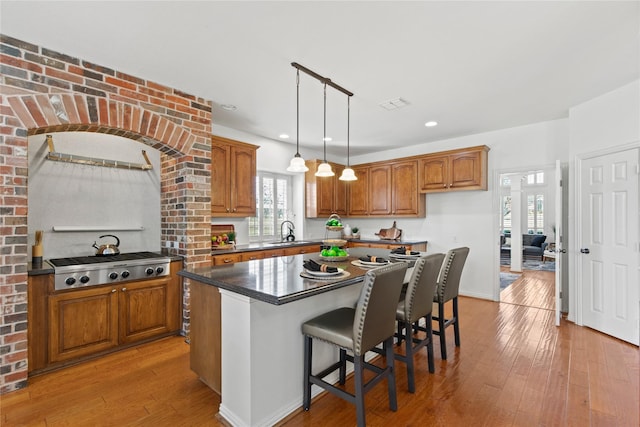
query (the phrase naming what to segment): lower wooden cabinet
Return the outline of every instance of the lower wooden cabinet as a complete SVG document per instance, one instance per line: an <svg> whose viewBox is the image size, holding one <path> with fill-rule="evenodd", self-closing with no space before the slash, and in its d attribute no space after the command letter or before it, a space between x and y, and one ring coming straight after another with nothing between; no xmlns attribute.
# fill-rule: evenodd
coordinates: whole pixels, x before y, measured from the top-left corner
<svg viewBox="0 0 640 427"><path fill-rule="evenodd" d="M124 346L176 333L180 330L182 306L182 282L177 272L182 269L182 261L174 261L171 265L171 272L169 276L114 285L98 286L59 292L54 291L52 275L29 277L29 290L33 297L29 299L29 372L44 370L81 360L94 355L119 349Z"/></svg>
<svg viewBox="0 0 640 427"><path fill-rule="evenodd" d="M291 247L281 247L272 249L249 251L246 252L230 253L212 256L212 263L214 266L261 259L273 257L288 256L308 253L319 252L320 250L320 243L312 245L297 246Z"/></svg>
<svg viewBox="0 0 640 427"><path fill-rule="evenodd" d="M350 241L347 247L364 247L373 248L390 249L392 250L403 246L412 251L423 251L423 252L427 250L427 243L413 244L408 244L400 242L396 243L380 243L360 242L356 242Z"/></svg>

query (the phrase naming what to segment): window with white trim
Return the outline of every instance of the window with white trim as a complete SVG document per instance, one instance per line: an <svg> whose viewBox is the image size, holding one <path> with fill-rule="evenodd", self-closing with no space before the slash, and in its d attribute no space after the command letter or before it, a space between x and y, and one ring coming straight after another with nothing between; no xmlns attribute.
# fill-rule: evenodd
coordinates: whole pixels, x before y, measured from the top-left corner
<svg viewBox="0 0 640 427"><path fill-rule="evenodd" d="M280 224L288 218L288 214L291 209L292 204L291 197L291 177L287 175L264 172L258 172L256 179L256 216L249 218L249 241L271 241L280 239Z"/></svg>

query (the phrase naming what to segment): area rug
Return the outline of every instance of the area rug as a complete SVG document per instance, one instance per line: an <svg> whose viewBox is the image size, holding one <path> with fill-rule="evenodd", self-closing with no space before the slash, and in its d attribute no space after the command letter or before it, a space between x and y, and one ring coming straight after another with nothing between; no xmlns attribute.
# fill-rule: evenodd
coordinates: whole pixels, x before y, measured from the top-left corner
<svg viewBox="0 0 640 427"><path fill-rule="evenodd" d="M522 268L528 270L554 271L555 271L555 261L549 261L543 262L540 260L534 260L528 259L523 262ZM510 259L502 257L501 260L501 265L510 265Z"/></svg>
<svg viewBox="0 0 640 427"><path fill-rule="evenodd" d="M503 290L506 288L522 275L521 274L502 272L500 272L500 289Z"/></svg>

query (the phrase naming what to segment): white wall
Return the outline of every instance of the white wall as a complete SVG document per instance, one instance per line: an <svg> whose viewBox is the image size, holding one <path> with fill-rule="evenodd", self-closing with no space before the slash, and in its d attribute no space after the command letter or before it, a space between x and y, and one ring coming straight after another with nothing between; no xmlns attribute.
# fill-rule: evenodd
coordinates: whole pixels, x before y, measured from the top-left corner
<svg viewBox="0 0 640 427"><path fill-rule="evenodd" d="M579 239L580 231L576 226L578 213L576 204L577 196L575 179L570 179L576 176L576 160L587 155L632 145L638 146L640 142L640 81L636 80L615 90L571 108L569 113L570 135L569 147L570 163L569 202L569 223L575 227L571 229L568 251L569 261L569 283L571 296L576 295L576 280L580 243ZM576 301L571 297L569 304L569 320L576 320Z"/></svg>
<svg viewBox="0 0 640 427"><path fill-rule="evenodd" d="M398 226L407 238L426 238L429 242L428 250L440 252L459 246L469 246L471 250L463 275L460 292L465 295L494 300L497 296L499 255L498 214L497 196L494 191L499 173L525 169L538 169L552 166L556 159L568 161L568 120L562 119L541 123L402 148L353 158L354 164L480 145L489 145L489 190L428 194L426 202L426 219L398 219ZM365 220L348 219L350 226L359 225L366 234L391 225L391 219Z"/></svg>
<svg viewBox="0 0 640 427"><path fill-rule="evenodd" d="M46 160L48 149L44 134L28 137L28 159L29 163L28 200L29 255L36 230L44 230L43 255L45 259L51 258L92 255L96 253L92 245L97 239L99 243L115 243L112 238L98 239L103 234L114 234L121 239L120 252L160 251L160 151L132 140L112 135L87 132L52 132L56 152L135 163L145 163L141 150L145 149L153 166L153 170L130 170L60 162ZM74 226L99 227L101 230L78 232L53 232L53 226ZM145 227L138 231L109 230L117 227Z"/></svg>

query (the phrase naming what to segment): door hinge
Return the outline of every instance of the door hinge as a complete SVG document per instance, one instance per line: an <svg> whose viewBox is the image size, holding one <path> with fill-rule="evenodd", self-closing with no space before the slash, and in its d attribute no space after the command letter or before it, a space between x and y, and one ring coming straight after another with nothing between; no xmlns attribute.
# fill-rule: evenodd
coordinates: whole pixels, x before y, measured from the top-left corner
<svg viewBox="0 0 640 427"><path fill-rule="evenodd" d="M559 293L559 299L561 299L562 301L563 295L561 290Z"/></svg>

